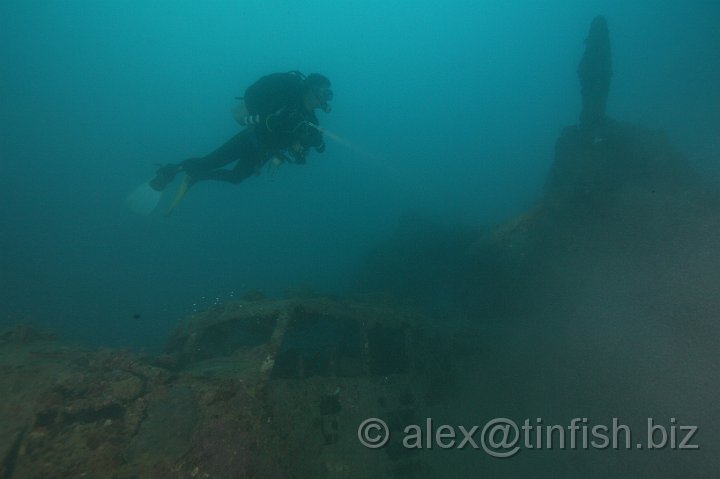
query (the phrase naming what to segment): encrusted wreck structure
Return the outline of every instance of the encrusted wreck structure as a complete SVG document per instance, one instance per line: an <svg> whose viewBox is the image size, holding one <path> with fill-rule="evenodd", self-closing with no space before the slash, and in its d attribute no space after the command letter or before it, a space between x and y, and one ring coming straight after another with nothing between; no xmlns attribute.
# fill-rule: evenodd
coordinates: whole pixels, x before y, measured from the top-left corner
<svg viewBox="0 0 720 479"><path fill-rule="evenodd" d="M0 379L4 401L0 413L0 451L3 459L0 477L151 477L155 478L202 477L391 477L399 471L411 472L428 468L406 453L399 442L390 442L383 451L367 450L365 455L358 453L357 424L381 412L393 428L422 417L422 407L446 399L452 392L452 372L447 363L448 346L424 331L425 318L410 312L377 305L318 299L232 302L188 318L172 336L166 354L156 359L120 351L86 351L69 348L40 333L8 332L0 346L3 362Z"/></svg>

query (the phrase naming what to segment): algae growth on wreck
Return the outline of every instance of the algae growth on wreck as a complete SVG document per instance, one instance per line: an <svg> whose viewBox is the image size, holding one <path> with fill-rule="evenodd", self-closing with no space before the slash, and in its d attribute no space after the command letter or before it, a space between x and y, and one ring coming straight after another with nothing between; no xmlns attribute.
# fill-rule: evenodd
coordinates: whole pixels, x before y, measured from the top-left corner
<svg viewBox="0 0 720 479"><path fill-rule="evenodd" d="M714 478L718 475L718 409L720 243L718 153L720 64L717 60L719 8L712 2L543 2L368 3L288 2L11 2L0 4L0 33L4 61L0 195L0 478L463 478L467 477ZM198 182L169 216L164 214L181 183L178 177L151 215L141 218L126 208L123 199L161 165L207 154L239 131L230 113L247 86L264 74L292 70L327 75L335 93L330 114L318 114L328 147L308 155L307 164L265 168L239 185Z"/></svg>

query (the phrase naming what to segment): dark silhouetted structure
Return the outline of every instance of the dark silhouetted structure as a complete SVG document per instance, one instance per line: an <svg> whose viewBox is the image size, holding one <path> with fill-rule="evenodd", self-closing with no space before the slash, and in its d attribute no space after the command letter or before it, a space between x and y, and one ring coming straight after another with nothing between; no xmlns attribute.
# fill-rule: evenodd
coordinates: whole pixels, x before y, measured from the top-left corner
<svg viewBox="0 0 720 479"><path fill-rule="evenodd" d="M578 67L578 74L581 83L582 103L582 110L580 118L581 126L590 127L604 122L606 106L612 72L610 41L606 19L602 16L598 16L593 19L587 39L585 51Z"/></svg>

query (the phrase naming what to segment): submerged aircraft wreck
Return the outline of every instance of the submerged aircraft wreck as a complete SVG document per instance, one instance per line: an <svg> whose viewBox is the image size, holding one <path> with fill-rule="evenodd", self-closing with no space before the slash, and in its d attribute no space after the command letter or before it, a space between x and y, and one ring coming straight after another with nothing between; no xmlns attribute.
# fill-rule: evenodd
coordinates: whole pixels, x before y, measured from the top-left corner
<svg viewBox="0 0 720 479"><path fill-rule="evenodd" d="M292 477L383 477L391 470L423 468L396 443L389 443L381 454L358 455L357 424L378 411L397 424L420 419L423 404L441 401L451 392L452 373L443 356L448 346L423 333L424 318L411 313L376 305L318 299L288 300L229 303L188 318L172 336L165 356L155 359L120 351L85 351L69 348L36 331L12 331L3 335L2 406L2 477L57 477L61 470L64 477Z"/></svg>
<svg viewBox="0 0 720 479"><path fill-rule="evenodd" d="M405 448L396 434L380 450L361 446L357 426L367 418L382 417L392 433L449 408L468 391L461 389L463 368L483 369L483 381L471 376L479 389L478 402L492 399L495 391L515 380L530 383L538 376L537 363L524 357L514 375L492 374L504 345L496 345L497 356L491 355L473 330L449 335L433 318L382 303L318 298L254 299L220 305L186 318L170 336L166 353L156 357L116 350L85 350L63 344L47 334L21 326L0 336L0 479L45 477L170 478L418 478L451 477L425 450ZM692 324L667 321L663 327L688 331L693 350L684 365L693 371L692 377L675 372L676 362L606 332L592 337L582 330L580 353L563 351L560 339L546 375L565 374L556 380L564 387L537 389L555 405L572 400L573 387L588 405L597 389L624 379L637 397L662 386L664 391L699 390L711 381L702 366L715 363L717 328L712 321L720 307L714 287L717 281L720 226L715 215L719 202L663 134L612 120L605 114L611 75L610 39L604 18L593 20L579 67L583 104L579 124L566 128L557 143L555 162L548 176L545 194L532 209L478 239L463 261L478 268L476 278L464 274L456 290L470 291L456 300L482 317L504 322L525 317L522 332L543 331L543 320L570 309L574 315L595 314L596 324L604 324L606 311L618 311L617 304L640 303L661 319L692 309ZM595 347L610 355L629 347L647 354L630 373L607 373L589 381L598 369L586 360ZM648 287L608 287L623 279L613 265L635 261L637 275L651 280L659 295L672 288L673 298L651 302ZM714 395L708 401L687 402L700 417L712 422ZM710 474L718 459L696 466L686 454L681 470ZM665 412L667 399L681 400L669 393L650 397L642 403ZM646 476L660 477L673 468L659 463L640 467ZM622 457L605 468L595 465L598 474L634 465ZM519 386L506 396L531 409ZM688 260L679 268L666 263L681 254ZM590 290L604 293L596 304L585 294ZM602 402L602 411L620 399L617 394ZM479 258L492 258L491 279L483 263ZM692 242L705 242L696 254L686 246ZM663 367L662 379L647 367ZM618 367L608 359L602 370ZM682 281L675 281L671 274L684 274ZM605 307L618 296L613 310ZM369 439L384 439L382 431ZM687 346L677 342L675 352Z"/></svg>

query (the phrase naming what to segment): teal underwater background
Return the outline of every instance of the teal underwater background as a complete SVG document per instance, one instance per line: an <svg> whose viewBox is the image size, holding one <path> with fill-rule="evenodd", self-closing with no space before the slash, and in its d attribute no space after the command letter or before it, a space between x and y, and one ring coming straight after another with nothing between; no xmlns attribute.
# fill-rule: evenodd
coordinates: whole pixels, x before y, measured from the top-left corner
<svg viewBox="0 0 720 479"><path fill-rule="evenodd" d="M577 122L581 102L576 72L591 19L605 14L610 28L614 71L608 108L610 116L666 131L674 145L708 176L717 176L720 145L720 3L713 1L552 1L348 2L320 1L5 1L0 4L0 132L0 327L27 321L83 343L158 350L180 317L256 288L272 298L296 288L343 296L355 293L357 276L372 248L392 236L407 215L426 217L445 225L484 228L526 211L541 194L560 130ZM207 154L239 130L229 111L247 86L264 73L293 70L327 74L335 92L332 112L319 118L333 136L324 155L313 154L305 166L285 166L273 175L264 172L238 186L204 183L194 188L172 216L136 217L122 203L131 190L153 175L156 165Z"/></svg>

